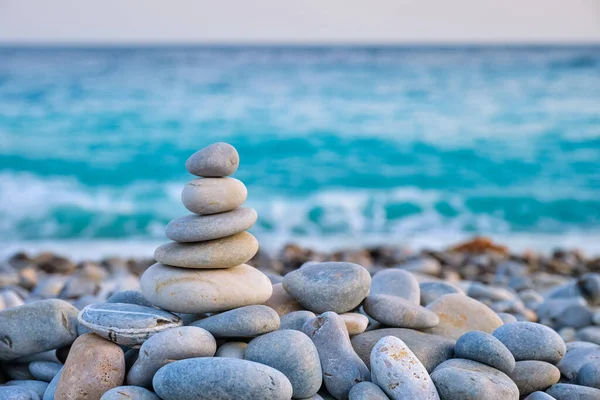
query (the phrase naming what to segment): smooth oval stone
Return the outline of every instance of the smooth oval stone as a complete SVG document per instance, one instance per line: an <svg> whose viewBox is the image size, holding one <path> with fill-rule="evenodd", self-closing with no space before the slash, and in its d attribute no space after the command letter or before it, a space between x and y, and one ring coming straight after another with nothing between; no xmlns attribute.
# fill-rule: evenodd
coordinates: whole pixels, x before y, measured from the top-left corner
<svg viewBox="0 0 600 400"><path fill-rule="evenodd" d="M125 376L125 363L123 350L119 346L92 333L88 333L77 338L73 344L58 382L55 394L56 399L67 400L98 399L107 391L122 384Z"/></svg>
<svg viewBox="0 0 600 400"><path fill-rule="evenodd" d="M504 325L500 327L493 332L493 336L500 340L512 353L516 361L531 360L545 361L554 364L559 362L566 352L566 347L564 342L560 335L550 328L543 325L531 322L522 321L516 323Z"/></svg>
<svg viewBox="0 0 600 400"><path fill-rule="evenodd" d="M314 343L318 352L321 364L325 386L330 394L337 399L345 399L353 386L362 381L370 381L369 369L356 353L351 344L346 326L340 316L333 312L326 312L305 323L303 331Z"/></svg>
<svg viewBox="0 0 600 400"><path fill-rule="evenodd" d="M160 398L164 400L229 400L246 399L287 400L292 397L292 385L284 374L271 367L250 361L230 358L195 358L173 362L163 367L153 377L153 387Z"/></svg>
<svg viewBox="0 0 600 400"><path fill-rule="evenodd" d="M440 322L437 326L425 330L425 332L431 333L457 339L465 333L475 330L491 333L504 323L496 313L484 304L467 296L460 294L448 294L440 297L433 302L429 304L426 308L438 315Z"/></svg>
<svg viewBox="0 0 600 400"><path fill-rule="evenodd" d="M222 142L217 142L197 151L186 160L186 168L191 174L204 177L220 177L232 175L237 169L239 165L239 155L236 149L230 144Z"/></svg>
<svg viewBox="0 0 600 400"><path fill-rule="evenodd" d="M580 369L577 374L576 383L580 385L591 387L598 388L600 389L600 360L595 360L595 361L584 364Z"/></svg>
<svg viewBox="0 0 600 400"><path fill-rule="evenodd" d="M166 228L166 234L168 238L177 242L199 242L217 239L227 237L245 231L253 226L257 220L258 216L256 211L251 208L239 207L231 211L208 215L202 215L192 214L181 217L174 220L169 223Z"/></svg>
<svg viewBox="0 0 600 400"><path fill-rule="evenodd" d="M368 325L369 321L368 317L362 314L358 313L345 313L340 315L344 322L348 331L349 335L352 336L362 333L365 331Z"/></svg>
<svg viewBox="0 0 600 400"><path fill-rule="evenodd" d="M446 361L438 366L431 375L441 399L446 400L480 399L490 400L519 400L519 391L515 383L505 374L498 370L475 361L456 358Z"/></svg>
<svg viewBox="0 0 600 400"><path fill-rule="evenodd" d="M591 342L596 344L600 344L600 326L589 326L582 329L578 330L574 338L579 341L584 341Z"/></svg>
<svg viewBox="0 0 600 400"><path fill-rule="evenodd" d="M497 369L508 374L515 368L515 361L514 357L508 348L492 335L485 332L477 331L472 331L464 334L458 339L454 347L455 358L468 359L482 363Z"/></svg>
<svg viewBox="0 0 600 400"><path fill-rule="evenodd" d="M420 288L420 304L425 306L436 300L438 298L446 294L450 294L455 293L464 294L464 291L457 286L451 284L446 282L423 282L419 284Z"/></svg>
<svg viewBox="0 0 600 400"><path fill-rule="evenodd" d="M322 385L322 371L318 352L314 344L304 333L293 330L281 330L263 335L250 341L245 352L245 359L269 366L283 373L289 380L292 386L294 398L305 398L316 394Z"/></svg>
<svg viewBox="0 0 600 400"><path fill-rule="evenodd" d="M357 384L358 385L353 386L349 393L348 400L389 400L386 394L375 383L369 382L364 381Z"/></svg>
<svg viewBox="0 0 600 400"><path fill-rule="evenodd" d="M46 382L50 382L56 375L63 366L55 362L43 361L35 361L29 364L29 370L35 379L41 381Z"/></svg>
<svg viewBox="0 0 600 400"><path fill-rule="evenodd" d="M171 267L160 264L155 264L148 268L141 278L141 289L146 299L155 305L167 310L175 312L199 314L209 312L217 312L254 304L261 304L268 300L272 294L272 286L268 278L260 271L250 266L243 264L232 268L215 270L194 270Z"/></svg>
<svg viewBox="0 0 600 400"><path fill-rule="evenodd" d="M600 359L600 347L596 346L597 347L589 346L581 346L570 349L558 363L557 366L565 378L571 381L576 381L578 373L583 366L589 362L595 362Z"/></svg>
<svg viewBox="0 0 600 400"><path fill-rule="evenodd" d="M244 342L227 342L220 346L216 352L215 357L226 357L231 358L244 359L246 349L248 344Z"/></svg>
<svg viewBox="0 0 600 400"><path fill-rule="evenodd" d="M518 321L516 317L514 315L507 313L499 312L498 315L500 317L504 324L514 323Z"/></svg>
<svg viewBox="0 0 600 400"><path fill-rule="evenodd" d="M184 188L182 192L181 199L184 206L192 213L203 215L207 215L221 213L233 210L242 205L245 201L247 197L247 190L244 184L240 181L234 178L201 178L190 181Z"/></svg>
<svg viewBox="0 0 600 400"><path fill-rule="evenodd" d="M103 394L100 400L160 400L158 396L152 392L144 388L133 386L120 386L110 390Z"/></svg>
<svg viewBox="0 0 600 400"><path fill-rule="evenodd" d="M369 295L364 301L363 307L366 313L372 318L385 325L392 327L421 329L434 327L439 324L439 319L437 314L404 298L398 296L377 294L378 295Z"/></svg>
<svg viewBox="0 0 600 400"><path fill-rule="evenodd" d="M258 252L258 241L254 236L247 232L242 232L232 236L203 242L191 243L182 243L172 242L161 245L155 250L154 257L161 264L183 268L204 269L229 268L243 264L252 258Z"/></svg>
<svg viewBox="0 0 600 400"><path fill-rule="evenodd" d="M135 304L148 307L154 307L151 303L146 300L141 292L136 290L127 290L123 291L117 292L110 296L106 301L108 303L120 303Z"/></svg>
<svg viewBox="0 0 600 400"><path fill-rule="evenodd" d="M557 400L596 400L600 399L600 389L577 385L573 384L569 384L557 383L546 390L547 395L548 394Z"/></svg>
<svg viewBox="0 0 600 400"><path fill-rule="evenodd" d="M519 389L520 395L523 397L528 395L533 392L546 390L546 389L559 381L561 375L559 370L553 365L547 362L531 360L525 361L518 361L513 370L508 376L513 380Z"/></svg>
<svg viewBox="0 0 600 400"><path fill-rule="evenodd" d="M417 305L420 304L420 288L419 283L415 276L409 272L401 269L386 269L378 272L374 275L371 284L370 295L383 294L401 297L406 299Z"/></svg>
<svg viewBox="0 0 600 400"><path fill-rule="evenodd" d="M150 338L141 346L138 358L129 371L127 375L126 381L128 385L138 386L147 388L151 388L152 380L155 373L162 367L172 361L200 357L211 357L215 354L216 348L216 342L213 336L207 331L201 328L188 326L170 329L155 335Z"/></svg>
<svg viewBox="0 0 600 400"><path fill-rule="evenodd" d="M119 303L104 303L86 306L79 314L79 322L101 337L121 345L130 346L139 346L151 336L160 332L183 325L180 318L166 311L151 307L140 306L135 304Z"/></svg>
<svg viewBox="0 0 600 400"><path fill-rule="evenodd" d="M15 386L24 388L29 390L35 393L39 397L37 398L42 398L48 386L48 383L34 380L13 380L15 381L10 381L5 384L7 386Z"/></svg>
<svg viewBox="0 0 600 400"><path fill-rule="evenodd" d="M453 356L454 340L442 336L424 333L415 330L400 328L385 328L366 332L353 337L351 341L353 347L362 360L369 366L370 364L370 355L373 348L380 339L386 336L394 336L400 339L407 345L429 372L433 371L435 367Z"/></svg>
<svg viewBox="0 0 600 400"><path fill-rule="evenodd" d="M536 391L527 396L524 400L555 400L554 397L551 396L543 392L537 391Z"/></svg>
<svg viewBox="0 0 600 400"><path fill-rule="evenodd" d="M239 308L224 312L195 322L190 325L205 329L217 338L236 337L253 337L277 330L280 323L278 314L272 308L262 305L253 305Z"/></svg>
<svg viewBox="0 0 600 400"><path fill-rule="evenodd" d="M374 347L370 357L372 382L376 384L392 399L403 399L408 398L428 400L432 400L439 399L437 391L426 369L403 341L393 336L386 336L379 340Z"/></svg>
<svg viewBox="0 0 600 400"><path fill-rule="evenodd" d="M0 311L0 360L11 360L22 356L54 349L73 343L77 336L77 316L78 310L67 302L55 299L39 301Z"/></svg>
<svg viewBox="0 0 600 400"><path fill-rule="evenodd" d="M44 393L42 400L54 400L55 398L55 394L59 380L64 369L64 365L50 382Z"/></svg>
<svg viewBox="0 0 600 400"><path fill-rule="evenodd" d="M600 345L591 342L579 341L574 341L572 342L568 342L566 343L566 347L567 353L572 350L580 348L600 348Z"/></svg>
<svg viewBox="0 0 600 400"><path fill-rule="evenodd" d="M291 312L304 310L303 306L294 299L283 287L283 283L273 284L273 293L271 297L263 304L273 309L277 312L280 317Z"/></svg>
<svg viewBox="0 0 600 400"><path fill-rule="evenodd" d="M316 316L313 312L305 310L300 310L302 311L297 311L286 314L280 317L280 330L287 329L299 330L299 332L307 321L316 317Z"/></svg>
<svg viewBox="0 0 600 400"><path fill-rule="evenodd" d="M40 400L40 397L34 392L28 389L18 386L0 386L0 400Z"/></svg>
<svg viewBox="0 0 600 400"><path fill-rule="evenodd" d="M301 304L307 309L316 313L323 313L329 311L340 313L347 312L357 307L368 294L371 282L370 273L360 265L346 262L326 262L307 265L286 275L283 282L284 289L289 293Z"/></svg>

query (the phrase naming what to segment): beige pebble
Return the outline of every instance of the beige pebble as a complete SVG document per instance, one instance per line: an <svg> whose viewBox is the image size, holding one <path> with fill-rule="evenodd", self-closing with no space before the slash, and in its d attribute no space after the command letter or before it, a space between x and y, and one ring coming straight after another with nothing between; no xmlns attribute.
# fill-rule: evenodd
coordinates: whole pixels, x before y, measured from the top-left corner
<svg viewBox="0 0 600 400"><path fill-rule="evenodd" d="M281 316L282 316L291 312L296 311L304 310L303 306L294 299L283 287L282 283L278 283L273 285L273 292L270 298L263 304L272 308Z"/></svg>

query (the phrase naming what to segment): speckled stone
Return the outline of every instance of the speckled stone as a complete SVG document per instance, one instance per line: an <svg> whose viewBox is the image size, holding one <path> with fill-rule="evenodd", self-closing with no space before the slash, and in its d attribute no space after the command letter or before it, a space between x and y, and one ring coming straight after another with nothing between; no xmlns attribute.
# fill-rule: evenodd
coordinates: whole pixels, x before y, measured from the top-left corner
<svg viewBox="0 0 600 400"><path fill-rule="evenodd" d="M141 346L139 356L135 363L128 372L126 381L128 385L138 386L147 388L151 388L152 380L155 373L162 367L172 361L198 357L211 357L215 354L216 348L216 342L213 336L205 330L200 328L187 326L172 329L165 331L153 336L149 339Z"/></svg>
<svg viewBox="0 0 600 400"><path fill-rule="evenodd" d="M73 343L77 336L77 316L78 310L67 302L56 299L50 299L31 303L17 307L0 311L0 360L10 360L27 355L54 349Z"/></svg>
<svg viewBox="0 0 600 400"><path fill-rule="evenodd" d="M437 314L404 298L391 295L378 294L374 295L369 295L364 301L363 306L366 313L372 318L383 324L391 327L421 329L434 327L440 322Z"/></svg>
<svg viewBox="0 0 600 400"><path fill-rule="evenodd" d="M47 382L38 381L34 380L13 380L15 381L10 381L5 384L7 386L15 386L24 388L33 392L39 397L37 398L42 398L48 386Z"/></svg>
<svg viewBox="0 0 600 400"><path fill-rule="evenodd" d="M362 314L358 313L345 313L339 315L343 320L350 336L353 336L364 332L368 325L369 321L368 317Z"/></svg>
<svg viewBox="0 0 600 400"><path fill-rule="evenodd" d="M369 382L364 381L357 384L358 385L353 386L349 393L348 400L389 400L386 394L375 383Z"/></svg>
<svg viewBox="0 0 600 400"><path fill-rule="evenodd" d="M437 299L443 295L448 294L456 293L460 294L464 294L463 290L457 286L446 282L423 282L419 284L420 288L420 304L424 306L429 304Z"/></svg>
<svg viewBox="0 0 600 400"><path fill-rule="evenodd" d="M535 391L543 391L552 385L558 383L561 375L559 370L553 365L547 362L531 360L516 362L515 368L508 375L516 384L522 397L526 396Z"/></svg>
<svg viewBox="0 0 600 400"><path fill-rule="evenodd" d="M581 367L577 374L576 383L580 385L597 388L600 389L600 360L595 360L591 362L588 362Z"/></svg>
<svg viewBox="0 0 600 400"><path fill-rule="evenodd" d="M161 264L155 264L146 270L141 279L141 289L145 298L153 304L167 310L175 312L199 314L209 312L218 312L248 305L265 303L272 294L272 286L268 278L260 271L250 266L244 264L232 268L215 270L193 270L166 266Z"/></svg>
<svg viewBox="0 0 600 400"><path fill-rule="evenodd" d="M301 304L307 309L316 313L323 313L327 311L333 311L337 313L342 313L350 311L357 307L368 294L371 282L370 273L360 265L346 262L326 262L307 265L286 275L283 282L284 289L289 293Z"/></svg>
<svg viewBox="0 0 600 400"><path fill-rule="evenodd" d="M369 366L370 364L370 355L373 348L380 339L386 336L394 336L402 340L411 350L419 360L426 368L428 372L432 372L441 363L453 357L454 340L437 335L423 333L412 329L396 328L385 328L366 332L353 337L351 341L353 347L362 360Z"/></svg>
<svg viewBox="0 0 600 400"><path fill-rule="evenodd" d="M455 357L476 361L490 366L508 374L515 368L515 361L514 357L508 348L492 335L481 331L472 331L464 334L458 339L454 347Z"/></svg>
<svg viewBox="0 0 600 400"><path fill-rule="evenodd" d="M73 344L59 379L56 390L55 398L63 400L85 400L100 399L105 392L115 387L122 385L125 375L125 363L123 350L117 345L91 333L79 337Z"/></svg>
<svg viewBox="0 0 600 400"><path fill-rule="evenodd" d="M232 175L237 169L239 165L239 155L236 149L230 144L222 142L217 142L197 151L188 158L186 162L186 168L191 174L204 177L220 177Z"/></svg>
<svg viewBox="0 0 600 400"><path fill-rule="evenodd" d="M304 307L293 298L283 287L283 283L273 284L273 293L271 297L263 304L273 309L277 312L279 316L282 316L295 311L299 311L304 310Z"/></svg>
<svg viewBox="0 0 600 400"><path fill-rule="evenodd" d="M504 325L500 327L493 332L493 336L500 340L512 353L516 361L527 360L532 360L545 361L554 364L559 362L566 352L566 347L564 342L560 335L550 328L540 324L522 321L516 323Z"/></svg>
<svg viewBox="0 0 600 400"><path fill-rule="evenodd" d="M347 329L343 320L335 312L326 312L311 320L307 321L303 328L303 332L313 341L319 353L325 386L330 394L337 399L346 399L351 388L359 382L370 380L370 372L365 364L356 353L351 345Z"/></svg>
<svg viewBox="0 0 600 400"><path fill-rule="evenodd" d="M139 306L154 307L151 303L146 300L141 292L136 290L127 290L123 291L117 292L110 296L106 301L108 303L123 303L141 305Z"/></svg>
<svg viewBox="0 0 600 400"><path fill-rule="evenodd" d="M557 400L596 400L600 399L600 389L583 386L572 384L567 384L559 383L552 386L546 390L547 395L548 394Z"/></svg>
<svg viewBox="0 0 600 400"><path fill-rule="evenodd" d="M502 400L519 400L519 391L515 383L504 373L498 370L475 361L456 358L446 361L438 366L431 375L440 396L441 400L462 400L469 399Z"/></svg>
<svg viewBox="0 0 600 400"><path fill-rule="evenodd" d="M248 337L253 337L277 330L280 323L278 314L272 308L262 305L253 305L239 308L224 312L195 322L190 325L205 329L211 333L214 337L219 338L235 337L237 338Z"/></svg>
<svg viewBox="0 0 600 400"><path fill-rule="evenodd" d="M390 268L378 272L373 276L370 293L372 295L383 294L397 296L404 298L415 304L420 304L420 288L419 283L412 273L401 269Z"/></svg>
<svg viewBox="0 0 600 400"><path fill-rule="evenodd" d="M140 306L135 304L119 303L101 303L85 307L79 314L78 319L80 323L98 335L118 344L132 347L139 346L151 336L163 331L183 325L180 318L166 311L151 307Z"/></svg>
<svg viewBox="0 0 600 400"><path fill-rule="evenodd" d="M503 325L503 323L496 313L484 304L467 296L460 294L448 294L440 297L426 307L428 309L438 315L440 323L436 326L423 331L456 339L465 333L475 330L491 333L497 328Z"/></svg>
<svg viewBox="0 0 600 400"><path fill-rule="evenodd" d="M286 329L290 329L297 330L301 331L303 326L307 321L316 317L316 316L312 311L302 310L289 313L280 317L280 330Z"/></svg>
<svg viewBox="0 0 600 400"><path fill-rule="evenodd" d="M244 359L246 349L248 344L244 342L227 342L220 346L217 350L215 357L226 357L231 358Z"/></svg>
<svg viewBox="0 0 600 400"><path fill-rule="evenodd" d="M269 366L281 372L288 378L292 385L294 398L305 398L316 394L322 383L322 372L318 353L314 344L304 333L294 330L281 330L263 335L254 339L249 343L245 353L245 359Z"/></svg>
<svg viewBox="0 0 600 400"><path fill-rule="evenodd" d="M158 396L152 392L144 388L133 386L121 386L112 389L103 394L100 400L160 400Z"/></svg>
<svg viewBox="0 0 600 400"><path fill-rule="evenodd" d="M184 206L191 212L196 214L205 215L221 213L233 210L242 205L247 197L247 190L244 184L240 181L234 178L201 178L190 181L184 188L182 192L181 199Z"/></svg>
<svg viewBox="0 0 600 400"><path fill-rule="evenodd" d="M251 208L239 207L231 211L208 215L202 215L192 214L181 217L174 220L169 223L166 228L166 234L168 238L177 242L198 242L212 240L227 237L244 231L252 227L257 220L257 212Z"/></svg>
<svg viewBox="0 0 600 400"><path fill-rule="evenodd" d="M292 385L284 374L268 366L249 361L230 358L195 358L173 362L163 367L154 375L153 386L161 399L166 400L223 400L246 399L287 400L292 397Z"/></svg>
<svg viewBox="0 0 600 400"><path fill-rule="evenodd" d="M28 389L22 387L16 386L0 386L0 400L40 400L40 397L34 392Z"/></svg>
<svg viewBox="0 0 600 400"><path fill-rule="evenodd" d="M600 359L600 347L596 346L597 347L591 346L581 345L577 347L571 348L559 362L557 366L565 378L572 381L576 381L578 373L583 366L589 362L595 362Z"/></svg>
<svg viewBox="0 0 600 400"><path fill-rule="evenodd" d="M403 399L408 398L428 400L432 400L439 399L437 391L426 369L403 341L393 336L386 336L379 340L374 347L370 355L371 366L372 382L376 384L392 399Z"/></svg>
<svg viewBox="0 0 600 400"><path fill-rule="evenodd" d="M56 375L62 367L62 365L54 362L46 361L34 361L29 364L29 370L35 379L41 381L46 382L50 382Z"/></svg>

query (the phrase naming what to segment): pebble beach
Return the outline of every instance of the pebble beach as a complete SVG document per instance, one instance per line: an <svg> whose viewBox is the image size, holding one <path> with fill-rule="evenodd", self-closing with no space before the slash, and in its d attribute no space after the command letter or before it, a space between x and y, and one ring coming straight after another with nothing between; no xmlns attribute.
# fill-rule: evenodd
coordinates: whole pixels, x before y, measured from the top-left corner
<svg viewBox="0 0 600 400"><path fill-rule="evenodd" d="M263 251L258 239L248 232L261 218L246 202L251 195L242 181L231 176L244 166L235 147L219 141L190 155L184 167L195 178L183 186L180 200L189 213L169 222L164 231L170 240L145 258L108 258L76 261L62 254L17 252L0 263L0 400L152 400L315 399L359 400L400 399L485 400L600 399L600 259L572 248L548 252L514 251L491 238L478 236L446 248L427 248L416 251L398 244L325 251L290 243L274 252Z"/></svg>

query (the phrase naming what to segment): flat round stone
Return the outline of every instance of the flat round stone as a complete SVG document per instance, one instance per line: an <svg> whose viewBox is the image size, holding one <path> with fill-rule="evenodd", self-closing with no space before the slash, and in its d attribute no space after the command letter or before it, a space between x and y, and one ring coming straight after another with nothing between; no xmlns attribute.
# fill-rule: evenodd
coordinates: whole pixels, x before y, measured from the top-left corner
<svg viewBox="0 0 600 400"><path fill-rule="evenodd" d="M566 353L566 346L563 340L557 332L546 326L536 323L523 321L501 326L493 332L493 335L503 343L512 353L516 361L527 360L532 360L545 361L554 364L558 363Z"/></svg>
<svg viewBox="0 0 600 400"><path fill-rule="evenodd" d="M161 245L155 250L154 257L158 262L166 265L184 268L203 269L208 269L229 268L243 264L252 258L258 252L258 241L254 236L247 232L242 232L232 236L203 242L191 243L184 243L172 242Z"/></svg>
<svg viewBox="0 0 600 400"><path fill-rule="evenodd" d="M29 364L29 370L35 379L45 382L50 382L59 372L62 366L62 365L56 362L46 361L34 361Z"/></svg>
<svg viewBox="0 0 600 400"><path fill-rule="evenodd" d="M221 213L233 210L242 205L245 201L247 197L247 190L244 184L240 181L234 178L201 178L190 181L184 188L181 197L183 205L191 212L197 214L204 215Z"/></svg>
<svg viewBox="0 0 600 400"><path fill-rule="evenodd" d="M522 397L526 396L536 391L543 391L554 384L558 383L561 375L559 370L553 365L547 362L530 360L516 362L515 368L513 370L508 376L514 381L518 388Z"/></svg>
<svg viewBox="0 0 600 400"><path fill-rule="evenodd" d="M154 264L142 275L140 283L142 292L145 298L153 304L166 310L176 312L197 314L224 311L248 305L261 304L268 300L272 293L272 286L268 277L255 268L244 264L227 269L205 270L196 270L171 267L160 264Z"/></svg>
<svg viewBox="0 0 600 400"><path fill-rule="evenodd" d="M246 338L253 337L277 330L280 324L279 315L272 308L262 305L251 305L231 310L206 318L197 321L190 325L205 329L217 338L224 338L228 337L241 338Z"/></svg>
<svg viewBox="0 0 600 400"><path fill-rule="evenodd" d="M133 347L141 345L151 336L163 331L183 325L181 319L173 314L156 308L124 303L103 303L86 306L79 314L78 318L80 323L98 335L115 343L122 345Z"/></svg>
<svg viewBox="0 0 600 400"><path fill-rule="evenodd" d="M458 358L468 359L482 363L497 369L509 375L515 366L515 361L514 357L508 348L492 335L481 331L471 331L461 336L457 341L454 348L455 357Z"/></svg>
<svg viewBox="0 0 600 400"><path fill-rule="evenodd" d="M368 317L362 314L358 313L345 313L340 315L345 324L349 334L351 336L357 335L364 332L368 325L369 321Z"/></svg>
<svg viewBox="0 0 600 400"><path fill-rule="evenodd" d="M239 155L236 149L230 144L222 142L217 142L197 151L188 158L186 162L186 168L191 174L204 177L220 177L232 175L237 169L239 165Z"/></svg>
<svg viewBox="0 0 600 400"><path fill-rule="evenodd" d="M256 211L251 208L239 207L231 211L216 214L204 215L191 214L176 219L170 222L166 228L166 234L168 238L177 242L198 242L222 238L242 232L252 227L255 223L258 216Z"/></svg>
<svg viewBox="0 0 600 400"><path fill-rule="evenodd" d="M383 324L391 327L421 329L434 327L440 322L437 314L407 299L397 296L381 294L369 295L364 301L363 306L366 313L372 318Z"/></svg>
<svg viewBox="0 0 600 400"><path fill-rule="evenodd" d="M370 295L383 294L396 296L404 298L416 304L420 304L420 289L419 282L412 273L401 269L391 268L377 272L372 279Z"/></svg>

